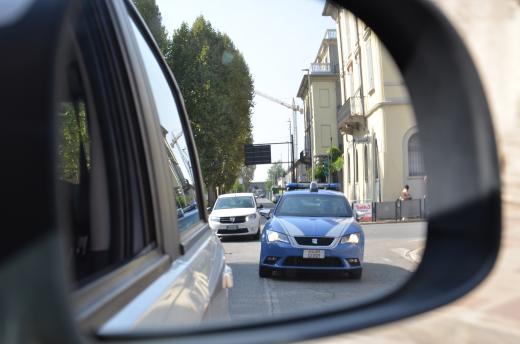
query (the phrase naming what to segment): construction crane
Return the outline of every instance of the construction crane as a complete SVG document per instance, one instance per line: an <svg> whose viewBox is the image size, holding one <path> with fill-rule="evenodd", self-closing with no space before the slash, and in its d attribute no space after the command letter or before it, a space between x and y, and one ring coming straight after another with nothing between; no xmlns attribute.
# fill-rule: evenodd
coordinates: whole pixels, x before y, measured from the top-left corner
<svg viewBox="0 0 520 344"><path fill-rule="evenodd" d="M294 97L293 100L292 105L281 100L266 94L262 92L255 89L255 94L279 104L302 114L303 114L303 109L296 105L295 106Z"/></svg>
<svg viewBox="0 0 520 344"><path fill-rule="evenodd" d="M262 92L255 89L255 94L260 96L271 101L279 104L287 108L293 110L292 119L293 128L294 156L296 160L298 155L298 141L297 120L297 112L302 114L304 113L302 108L295 104L294 97L292 100L292 105L279 99L266 94Z"/></svg>

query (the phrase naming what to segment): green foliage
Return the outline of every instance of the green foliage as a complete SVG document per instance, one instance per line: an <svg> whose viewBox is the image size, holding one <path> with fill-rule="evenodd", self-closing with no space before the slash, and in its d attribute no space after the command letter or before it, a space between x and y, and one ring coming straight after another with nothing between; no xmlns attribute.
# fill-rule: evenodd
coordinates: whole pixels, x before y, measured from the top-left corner
<svg viewBox="0 0 520 344"><path fill-rule="evenodd" d="M147 25L158 46L163 54L165 54L168 47L168 42L169 42L166 30L162 23L162 17L159 8L154 0L132 0L138 10L143 19Z"/></svg>
<svg viewBox="0 0 520 344"><path fill-rule="evenodd" d="M249 190L252 179L253 180L256 167L255 165L251 165L249 166L242 166L239 173L239 177L241 177L243 182L244 190L247 191Z"/></svg>
<svg viewBox="0 0 520 344"><path fill-rule="evenodd" d="M314 179L320 182L327 182L327 177L332 174L338 172L342 170L344 161L343 154L339 148L332 146L327 152L327 156L317 162L314 168Z"/></svg>
<svg viewBox="0 0 520 344"><path fill-rule="evenodd" d="M58 168L60 179L73 183L79 183L80 175L80 142L83 142L83 146L85 150L85 155L88 168L90 165L90 154L89 150L90 146L86 119L85 104L81 102L74 106L72 103L63 103L58 119L59 129L58 152ZM74 108L76 105L77 114Z"/></svg>
<svg viewBox="0 0 520 344"><path fill-rule="evenodd" d="M272 166L267 170L268 181L272 181L274 185L275 184L276 184L278 178L283 176L285 175L285 171L282 166L281 162L276 162L272 164Z"/></svg>
<svg viewBox="0 0 520 344"><path fill-rule="evenodd" d="M232 185L231 190L231 191L237 193L241 192L245 192L245 189L243 184L240 184L238 180Z"/></svg>
<svg viewBox="0 0 520 344"><path fill-rule="evenodd" d="M177 205L178 207L183 208L187 206L187 202L185 197L183 196L178 195L177 197L176 195L176 199Z"/></svg>
<svg viewBox="0 0 520 344"><path fill-rule="evenodd" d="M252 142L251 127L251 111L253 104L253 81L242 54L237 50L228 36L215 30L201 15L190 28L185 22L174 32L166 54L166 59L176 78L184 97L198 151L203 178L208 189L220 186L225 190L231 188L239 175L244 158L244 145Z"/></svg>
<svg viewBox="0 0 520 344"><path fill-rule="evenodd" d="M318 181L319 182L326 182L326 177L329 175L325 173L325 171L323 163L319 163L315 165L314 170L314 180Z"/></svg>

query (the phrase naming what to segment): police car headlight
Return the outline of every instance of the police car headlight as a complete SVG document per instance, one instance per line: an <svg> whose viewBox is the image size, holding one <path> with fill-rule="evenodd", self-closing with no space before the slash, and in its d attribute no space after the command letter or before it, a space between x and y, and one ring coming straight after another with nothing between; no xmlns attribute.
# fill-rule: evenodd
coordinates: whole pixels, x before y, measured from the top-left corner
<svg viewBox="0 0 520 344"><path fill-rule="evenodd" d="M355 233L342 237L340 243L343 244L349 243L354 244L360 243L359 242L360 237L359 233Z"/></svg>
<svg viewBox="0 0 520 344"><path fill-rule="evenodd" d="M284 234L277 232L269 230L266 231L267 237L267 241L270 242L282 242L289 243L288 237Z"/></svg>
<svg viewBox="0 0 520 344"><path fill-rule="evenodd" d="M246 217L246 222L256 219L257 214L256 216L256 214L251 214Z"/></svg>
<svg viewBox="0 0 520 344"><path fill-rule="evenodd" d="M216 216L210 216L209 219L210 221L219 222L220 220L220 218Z"/></svg>

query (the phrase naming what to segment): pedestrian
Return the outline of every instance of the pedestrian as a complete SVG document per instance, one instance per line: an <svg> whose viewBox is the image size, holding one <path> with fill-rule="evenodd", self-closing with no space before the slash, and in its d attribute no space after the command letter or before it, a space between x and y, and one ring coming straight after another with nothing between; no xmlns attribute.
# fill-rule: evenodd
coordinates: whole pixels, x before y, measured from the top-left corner
<svg viewBox="0 0 520 344"><path fill-rule="evenodd" d="M411 198L411 196L409 192L409 185L405 185L401 192L401 194L399 198L399 202L400 212L402 212L402 204L400 204L404 201L410 200ZM406 221L407 219L406 217L402 217L401 220L402 221Z"/></svg>
<svg viewBox="0 0 520 344"><path fill-rule="evenodd" d="M411 196L409 192L409 185L405 185L401 192L400 200L403 201L412 199L411 198Z"/></svg>

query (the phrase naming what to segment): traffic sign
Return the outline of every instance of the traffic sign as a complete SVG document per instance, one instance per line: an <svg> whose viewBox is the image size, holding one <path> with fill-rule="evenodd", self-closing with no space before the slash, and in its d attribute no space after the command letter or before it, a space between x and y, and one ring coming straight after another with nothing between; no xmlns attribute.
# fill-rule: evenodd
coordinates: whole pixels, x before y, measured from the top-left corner
<svg viewBox="0 0 520 344"><path fill-rule="evenodd" d="M271 164L271 145L259 145L249 144L244 146L245 163L246 167L248 165Z"/></svg>

